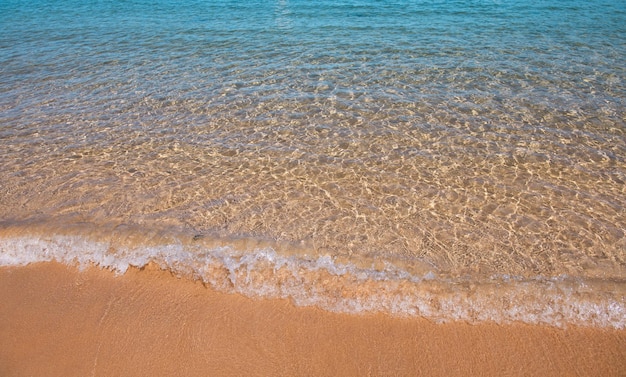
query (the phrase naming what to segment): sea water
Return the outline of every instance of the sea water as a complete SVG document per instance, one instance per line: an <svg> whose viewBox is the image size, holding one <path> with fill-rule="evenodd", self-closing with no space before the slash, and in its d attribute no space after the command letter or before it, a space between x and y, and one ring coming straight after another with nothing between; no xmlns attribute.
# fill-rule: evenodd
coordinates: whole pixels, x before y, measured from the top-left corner
<svg viewBox="0 0 626 377"><path fill-rule="evenodd" d="M216 289L258 297L284 297L295 303L348 313L380 312L443 321L497 321L625 328L626 314L626 2L613 0L301 1L100 0L2 0L0 10L0 265L13 266L53 260L72 265L97 265L120 272L152 262L185 278L201 280Z"/></svg>

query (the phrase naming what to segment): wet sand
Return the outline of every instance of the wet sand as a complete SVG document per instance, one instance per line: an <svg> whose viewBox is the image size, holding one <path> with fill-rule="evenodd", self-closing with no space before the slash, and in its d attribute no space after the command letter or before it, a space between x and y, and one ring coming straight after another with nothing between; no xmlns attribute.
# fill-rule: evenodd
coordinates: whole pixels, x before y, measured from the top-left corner
<svg viewBox="0 0 626 377"><path fill-rule="evenodd" d="M560 376L576 375L613 376L626 374L626 331L571 327L566 329L517 324L505 325L489 324L471 325L463 323L436 324L426 320L393 318L385 315L358 316L330 313L314 308L295 307L288 300L256 300L237 295L219 293L198 283L178 278L152 267L141 270L131 270L122 276L94 268L82 272L56 263L42 263L18 268L0 268L0 376L156 376L313 375L317 376L416 375L443 376L457 375L504 376L527 375Z"/></svg>

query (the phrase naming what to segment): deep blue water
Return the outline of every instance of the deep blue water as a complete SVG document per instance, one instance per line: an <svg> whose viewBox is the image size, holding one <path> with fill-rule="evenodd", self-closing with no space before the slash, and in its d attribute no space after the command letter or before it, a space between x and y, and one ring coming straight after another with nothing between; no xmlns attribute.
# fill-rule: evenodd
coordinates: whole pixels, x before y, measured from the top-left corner
<svg viewBox="0 0 626 377"><path fill-rule="evenodd" d="M382 85L402 91L404 85L413 85L410 95L415 96L415 86L419 84L421 92L450 96L495 91L485 82L493 81L511 90L527 81L537 95L545 95L544 91L575 90L579 97L603 95L622 102L624 93L624 72L626 3L622 1L309 1L28 1L4 0L0 6L0 57L2 65L2 92L30 83L37 85L46 80L96 80L95 70L115 70L121 85L130 80L149 81L158 74L162 90L193 91L198 84L209 86L203 95L209 95L214 75L221 81L258 82L281 86L280 95L290 97L307 90L302 83L310 75L321 75L328 70L334 70L333 84L337 87L379 89ZM463 79L466 75L474 78L470 84ZM377 73L373 79L362 71Z"/></svg>

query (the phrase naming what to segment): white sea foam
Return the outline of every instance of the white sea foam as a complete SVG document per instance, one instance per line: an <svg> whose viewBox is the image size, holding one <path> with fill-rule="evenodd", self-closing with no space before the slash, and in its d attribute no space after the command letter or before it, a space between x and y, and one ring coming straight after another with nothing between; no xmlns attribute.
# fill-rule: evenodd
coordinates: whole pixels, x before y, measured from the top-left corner
<svg viewBox="0 0 626 377"><path fill-rule="evenodd" d="M0 238L0 266L22 266L32 263L54 261L83 268L94 265L123 274L130 267L141 267L154 263L181 276L201 280L219 291L236 292L253 297L276 298L289 298L297 305L319 307L329 311L351 313L381 312L402 316L421 316L438 322L455 321L506 323L516 321L532 324L545 324L557 326L577 325L626 329L626 305L623 290L595 292L589 283L568 277L523 279L508 276L494 277L478 282L465 278L450 278L429 271L420 277L386 262L382 268L363 268L350 263L339 263L335 258L325 255L314 258L280 254L270 247L242 250L230 246L211 247L173 242L165 245L121 247L108 242L96 241L77 235L29 236Z"/></svg>

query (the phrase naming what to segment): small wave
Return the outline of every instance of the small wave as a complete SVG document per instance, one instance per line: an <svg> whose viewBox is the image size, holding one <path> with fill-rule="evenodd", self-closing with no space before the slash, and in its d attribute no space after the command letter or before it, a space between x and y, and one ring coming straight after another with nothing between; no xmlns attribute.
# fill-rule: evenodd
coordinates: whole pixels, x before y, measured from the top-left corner
<svg viewBox="0 0 626 377"><path fill-rule="evenodd" d="M523 279L506 276L494 276L481 280L469 277L455 278L443 276L432 271L419 275L400 268L390 262L384 262L371 267L358 266L348 262L344 263L329 255L310 257L299 255L283 255L271 247L258 247L247 250L237 248L233 245L211 246L201 243L175 241L164 244L139 244L122 246L111 241L94 240L82 235L21 235L0 237L0 266L22 266L32 263L54 261L83 268L94 265L123 274L130 267L141 268L152 263L181 277L199 280L219 291L239 293L250 297L269 298L289 298L298 306L316 306L329 311L355 314L379 312L406 317L421 316L437 322L462 321L473 323L488 321L503 323L516 321L532 324L544 324L561 327L569 325L604 327L620 329L626 328L626 306L621 283L617 283L613 289L596 289L593 282L568 277Z"/></svg>

